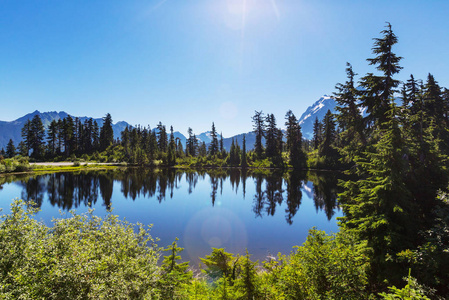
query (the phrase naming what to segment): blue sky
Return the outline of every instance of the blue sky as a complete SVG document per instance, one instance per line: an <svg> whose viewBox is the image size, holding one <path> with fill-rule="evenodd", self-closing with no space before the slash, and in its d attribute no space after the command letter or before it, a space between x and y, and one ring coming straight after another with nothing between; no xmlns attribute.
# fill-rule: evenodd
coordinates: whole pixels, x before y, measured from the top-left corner
<svg viewBox="0 0 449 300"><path fill-rule="evenodd" d="M425 79L430 71L442 86L449 87L448 39L449 21L449 1L380 0L376 1L272 0L213 0L81 1L18 1L0 0L0 120L11 121L37 109L41 111L65 111L75 116L101 117L110 112L115 122L122 120L135 124L155 126L159 121L185 134L190 126L196 134L209 130L213 121L225 137L251 130L251 117L256 109L275 114L279 126L283 125L285 113L290 109L299 117L306 108L323 95L334 92L336 83L345 81L345 65L348 60L360 76L376 70L365 61L371 57L372 38L379 37L387 20L400 40L394 51L405 59L400 63L404 68L397 78L404 81L413 73L416 78Z"/></svg>

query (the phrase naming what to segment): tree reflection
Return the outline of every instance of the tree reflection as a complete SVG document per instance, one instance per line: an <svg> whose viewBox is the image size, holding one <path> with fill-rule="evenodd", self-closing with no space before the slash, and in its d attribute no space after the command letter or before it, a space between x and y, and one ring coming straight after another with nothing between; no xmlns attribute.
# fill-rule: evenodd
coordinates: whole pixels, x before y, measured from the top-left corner
<svg viewBox="0 0 449 300"><path fill-rule="evenodd" d="M338 180L337 173L333 172L328 172L325 174L320 174L316 173L311 175L314 184L313 195L315 205L317 212L320 210L324 210L328 220L332 219L335 213L336 209L339 209L338 204L337 196L338 190Z"/></svg>
<svg viewBox="0 0 449 300"><path fill-rule="evenodd" d="M188 184L187 190L178 192L192 194L200 181L209 180L210 184L210 192L211 206L215 206L217 199L223 196L223 191L226 187L225 183L229 179L230 188L236 193L245 197L247 185L247 179L251 178L254 184L254 191L252 209L256 217L271 217L278 213L280 206L285 210L285 219L288 224L293 224L294 218L300 208L303 197L303 189L312 197L317 211L323 210L330 221L338 208L337 193L337 187L338 177L337 173L311 173L306 177L310 180L307 184L305 173L291 172L287 173L265 172L235 169L231 170L185 171L170 169L155 170L134 168L104 171L91 171L72 173L57 173L35 176L1 178L3 183L14 181L22 187L22 198L27 201L33 201L39 208L47 197L49 203L64 210L68 210L83 206L95 205L100 197L104 206L109 209L113 206L112 197L114 190L114 181L121 186L120 190L124 198L134 200L144 198L154 199L160 203L166 200L167 196L171 199L182 186L183 181Z"/></svg>
<svg viewBox="0 0 449 300"><path fill-rule="evenodd" d="M286 219L287 223L291 225L293 222L293 218L296 214L301 204L302 196L302 192L301 190L302 184L305 179L305 174L298 172L292 172L288 174L286 182L287 186L287 197L286 201L287 207L285 211L286 213Z"/></svg>

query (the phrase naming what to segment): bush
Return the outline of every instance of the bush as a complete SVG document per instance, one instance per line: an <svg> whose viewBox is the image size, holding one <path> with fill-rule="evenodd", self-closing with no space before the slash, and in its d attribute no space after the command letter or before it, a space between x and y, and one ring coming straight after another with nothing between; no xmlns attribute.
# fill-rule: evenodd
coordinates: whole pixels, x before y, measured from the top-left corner
<svg viewBox="0 0 449 300"><path fill-rule="evenodd" d="M151 298L157 294L157 284L159 277L159 268L157 264L160 253L147 229L140 226L136 233L131 224L118 220L117 216L109 215L104 219L94 216L91 209L88 214L78 215L74 214L69 218L54 219L52 229L33 219L36 210L22 201L14 201L11 207L11 213L0 218L0 252L2 256L0 260L0 294L7 299L138 299Z"/></svg>

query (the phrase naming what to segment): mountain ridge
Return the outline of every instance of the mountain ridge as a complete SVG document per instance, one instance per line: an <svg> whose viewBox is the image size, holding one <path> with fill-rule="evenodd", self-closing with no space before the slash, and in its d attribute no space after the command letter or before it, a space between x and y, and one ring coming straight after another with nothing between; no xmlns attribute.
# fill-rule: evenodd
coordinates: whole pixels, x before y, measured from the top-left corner
<svg viewBox="0 0 449 300"><path fill-rule="evenodd" d="M70 114L64 111L58 111L41 112L36 110L12 121L0 121L0 149L5 148L11 138L16 146L22 141L21 130L27 120L31 120L35 115L39 114L45 128L47 129L52 120L57 120L65 118ZM328 95L324 95L308 107L298 120L301 127L302 133L304 138L309 139L313 138L313 123L317 117L321 121L329 108L334 114L336 104L335 99ZM225 149L229 151L231 145L233 140L242 147L244 134L246 138L246 146L247 150L252 150L255 142L255 136L254 132L250 131L245 133L241 133L227 138L223 138L223 144ZM133 127L127 121L119 121L113 124L114 138L120 138L122 132L127 125ZM211 142L210 134L210 130L196 135L197 140L201 143L205 142L207 146ZM175 139L179 139L185 148L186 136L178 131L174 132ZM103 118L91 118L99 123L97 124L101 127L103 123ZM78 118L83 122L92 117L83 116ZM221 135L217 134L219 140ZM70 115L74 118L77 116Z"/></svg>

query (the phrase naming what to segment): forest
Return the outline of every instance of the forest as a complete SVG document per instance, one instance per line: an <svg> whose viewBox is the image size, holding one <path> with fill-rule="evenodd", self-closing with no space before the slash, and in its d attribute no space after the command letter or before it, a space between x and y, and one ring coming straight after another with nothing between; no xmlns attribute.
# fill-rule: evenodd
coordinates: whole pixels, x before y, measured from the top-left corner
<svg viewBox="0 0 449 300"><path fill-rule="evenodd" d="M179 262L181 250L176 243L164 250L149 246L149 233L142 228L137 233L113 216L103 221L93 216L75 216L71 219L56 221L54 229L50 230L28 217L32 213L23 208L23 203L13 204L13 213L3 217L0 226L0 250L7 254L0 262L1 292L13 297L19 293L30 293L30 297L60 298L58 293L78 291L82 298L108 297L109 291L114 297L180 299L442 299L449 297L449 222L448 175L449 135L449 90L440 86L430 72L425 80L415 79L413 75L404 83L394 78L401 70L401 57L392 51L398 40L389 23L378 38L374 38L373 57L366 61L376 70L358 78L351 64L347 64L345 81L336 85L337 114L327 113L323 121L315 120L313 140L304 140L296 117L291 110L285 114L285 131L279 129L274 115L256 111L252 119L256 140L253 150L247 152L245 140L242 145L234 142L227 152L212 122L210 145L199 143L190 127L185 147L161 122L154 130L139 126L126 128L117 141L113 136L111 115L106 114L102 128L90 119L83 123L70 117L52 122L46 131L38 116L29 121L22 130L23 141L16 147L11 140L0 160L0 172L20 160L25 164L28 158L35 161L89 160L155 167L210 167L277 168L292 173L308 169L334 170L345 173L349 179L339 183L343 191L337 197L345 215L339 221L340 232L332 236L311 228L307 241L291 253L259 264L250 260L250 254L239 256L217 249L203 259L203 275L194 275L185 262ZM102 239L111 234L120 240L114 240L116 247L99 246L97 253L86 245ZM162 250L168 253L159 267L156 262ZM38 275L43 277L42 285L32 286ZM81 255L81 260L75 260L69 255ZM31 229L26 233L20 230L20 226ZM102 290L105 280L110 291ZM27 255L18 258L20 250Z"/></svg>

